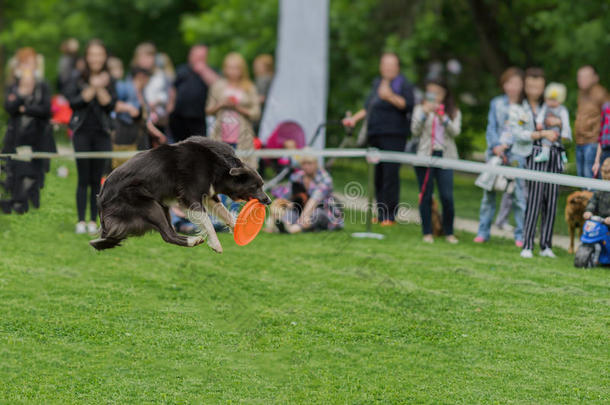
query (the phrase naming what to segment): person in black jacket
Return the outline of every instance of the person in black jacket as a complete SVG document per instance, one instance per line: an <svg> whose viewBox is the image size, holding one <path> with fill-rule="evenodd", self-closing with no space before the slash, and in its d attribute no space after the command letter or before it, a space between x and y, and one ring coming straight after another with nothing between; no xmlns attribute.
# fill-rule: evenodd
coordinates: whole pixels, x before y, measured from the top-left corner
<svg viewBox="0 0 610 405"><path fill-rule="evenodd" d="M178 67L175 80L171 91L169 108L171 112L169 124L173 140L177 143L193 135L207 136L206 119L206 101L208 97L208 88L219 79L219 75L207 64L208 47L201 45L195 45L190 49L188 57L188 64Z"/></svg>
<svg viewBox="0 0 610 405"><path fill-rule="evenodd" d="M50 123L51 111L51 93L48 85L44 81L35 79L36 53L32 48L22 48L17 54L17 58L21 62L17 81L8 87L6 92L5 109L9 115L7 130L2 149L2 153L16 153L18 148L23 147L29 148L35 152L55 152L56 150ZM6 213L14 212L22 214L28 211L30 203L37 209L40 204L40 190L44 185L44 177L49 168L49 159L35 159L31 161L21 161L8 159L6 166L7 178L3 186L10 196L0 201L1 210Z"/></svg>
<svg viewBox="0 0 610 405"><path fill-rule="evenodd" d="M76 152L97 151L112 151L111 137L112 123L110 115L114 108L117 100L115 84L109 73L107 66L108 53L102 42L98 40L91 40L85 51L85 70L66 86L65 93L73 110L73 115L69 126L73 131L73 144ZM97 210L96 197L100 190L102 176L107 163L105 159L77 159L78 183L76 197L78 216L78 222L76 226L76 233L88 233L93 234L97 232ZM90 208L90 221L86 225L85 220L88 190L90 190L89 200Z"/></svg>
<svg viewBox="0 0 610 405"><path fill-rule="evenodd" d="M384 53L381 58L380 65L380 76L374 80L372 90L365 104L365 108L355 114L344 119L343 124L348 127L354 127L358 121L366 117L368 142L370 146L383 150L404 152L407 138L410 133L410 118L414 104L414 97L413 86L400 72L400 65L398 56L393 53ZM375 184L378 216L376 220L384 226L395 225L395 216L399 201L400 187L399 172L400 164L382 162L376 165L375 178Z"/></svg>

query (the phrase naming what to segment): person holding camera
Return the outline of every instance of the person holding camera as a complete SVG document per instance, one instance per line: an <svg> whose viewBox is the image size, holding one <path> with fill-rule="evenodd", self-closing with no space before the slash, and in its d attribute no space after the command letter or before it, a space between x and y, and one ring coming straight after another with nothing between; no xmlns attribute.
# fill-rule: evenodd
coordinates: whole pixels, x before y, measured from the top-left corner
<svg viewBox="0 0 610 405"><path fill-rule="evenodd" d="M352 116L346 116L342 122L345 127L352 128L361 120L366 118L367 139L370 146L382 150L403 152L410 132L410 118L414 102L413 86L400 71L400 61L396 54L387 52L382 55L379 66L380 76L374 80L372 89L365 103L365 107ZM375 190L377 205L377 221L383 226L391 226L395 224L395 219L400 197L400 163L390 162L379 162L375 168Z"/></svg>
<svg viewBox="0 0 610 405"><path fill-rule="evenodd" d="M415 107L412 118L411 127L412 135L419 138L417 154L421 156L433 156L457 159L458 155L455 139L461 132L461 112L456 106L447 84L441 78L427 81L424 100L422 104ZM434 182L436 182L439 191L442 207L442 222L443 232L448 242L454 244L459 242L453 233L454 212L453 187L453 170L429 167L416 166L415 170L419 185L419 207L422 225L423 241L429 243L434 243L432 228L432 209Z"/></svg>

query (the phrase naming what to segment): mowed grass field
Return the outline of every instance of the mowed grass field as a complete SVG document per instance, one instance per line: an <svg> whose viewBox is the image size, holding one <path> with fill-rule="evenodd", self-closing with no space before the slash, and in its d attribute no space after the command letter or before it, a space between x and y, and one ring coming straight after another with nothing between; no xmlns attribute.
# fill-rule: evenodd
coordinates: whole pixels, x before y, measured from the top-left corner
<svg viewBox="0 0 610 405"><path fill-rule="evenodd" d="M158 234L128 240L122 248L96 253L88 244L89 237L73 234L75 171L71 163L67 180L50 173L41 209L22 216L0 216L0 403L241 403L254 404L485 403L608 403L610 399L610 308L610 272L606 269L579 270L572 267L572 258L560 250L557 259L522 260L510 241L494 240L483 246L470 243L472 235L458 234L462 241L457 247L440 241L433 245L423 245L417 225L374 229L387 235L385 241L353 239L349 233L365 229L358 215L348 216L347 231L289 236L262 234L246 248L235 245L228 233L220 236L226 252L219 256L205 246L189 249L164 244Z"/></svg>

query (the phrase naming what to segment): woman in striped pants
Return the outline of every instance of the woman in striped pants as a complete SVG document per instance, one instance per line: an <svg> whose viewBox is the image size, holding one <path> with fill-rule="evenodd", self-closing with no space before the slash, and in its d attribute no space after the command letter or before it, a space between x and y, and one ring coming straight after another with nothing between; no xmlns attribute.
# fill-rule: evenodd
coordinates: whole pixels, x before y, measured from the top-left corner
<svg viewBox="0 0 610 405"><path fill-rule="evenodd" d="M559 191L559 185L555 184L531 181L526 181L526 186L528 191L524 224L524 245L520 255L525 258L529 258L533 257L533 251L536 228L539 215L541 219L540 229L541 233L540 238L541 256L551 257L555 257L552 251L552 238ZM526 165L526 169L552 173L561 173L563 170L563 163L561 159L561 152L559 148L555 147L551 148L549 160L546 162L534 162L533 158L541 152L542 148L540 141L536 141L533 146L532 154L527 158Z"/></svg>
<svg viewBox="0 0 610 405"><path fill-rule="evenodd" d="M520 257L529 258L533 257L534 238L539 214L541 218L540 255L546 257L556 257L552 251L552 239L559 192L559 185L555 184L531 181L526 181L526 186L528 191L524 224L524 245ZM535 162L534 158L542 151L542 144L540 140L544 137L553 142L560 136L555 131L547 130L542 130L533 133L531 138L535 139L532 150L526 161L526 169L552 173L561 173L564 169L564 164L561 155L563 148L553 145L550 150L549 160L545 162ZM562 128L561 138L571 139L569 128ZM557 122L551 117L553 123Z"/></svg>

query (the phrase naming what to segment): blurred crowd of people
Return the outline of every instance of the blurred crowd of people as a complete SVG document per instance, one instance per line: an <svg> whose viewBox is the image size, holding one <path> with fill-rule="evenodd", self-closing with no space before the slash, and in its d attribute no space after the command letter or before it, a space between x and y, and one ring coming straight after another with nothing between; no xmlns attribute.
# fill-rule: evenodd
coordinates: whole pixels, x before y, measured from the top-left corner
<svg viewBox="0 0 610 405"><path fill-rule="evenodd" d="M190 49L186 63L176 69L167 54L158 51L153 43L146 42L138 45L129 64L125 65L121 59L111 54L101 40L90 40L80 53L80 43L71 37L62 43L56 85L58 94L53 96L49 85L44 79L44 57L31 48L21 48L9 63L8 89L5 106L10 118L2 152L13 153L20 147L28 147L35 151L55 151L51 123L67 124L75 151L83 152L144 150L168 143L179 142L193 135L208 136L227 143L239 150L252 150L255 146L255 132L274 72L272 55L262 54L253 61L255 79L251 80L247 63L239 53L226 55L220 73L207 64L208 48L200 43ZM77 218L76 233L97 233L97 197L105 174L125 160L77 159L78 184L76 194ZM19 162L13 159L6 163L7 180L4 186L11 198L2 200L3 212L25 213L31 204L39 206L39 191L44 183L44 174L49 168L49 161L37 159L31 162ZM194 232L193 226L176 207L174 222L183 232ZM254 159L245 159L255 169L258 162Z"/></svg>
<svg viewBox="0 0 610 405"><path fill-rule="evenodd" d="M260 147L257 129L274 74L274 62L271 55L260 55L253 61L254 81L250 76L248 64L241 54L233 52L226 55L218 72L207 63L208 48L198 43L189 50L186 63L175 68L170 58L148 42L138 45L129 64L112 55L100 40L90 40L81 53L77 39L67 39L62 45L56 86L59 94L54 96L44 78L43 58L31 48L21 48L11 60L5 107L10 117L3 152L13 153L22 147L36 151L55 151L50 120L68 125L74 148L78 152L142 150L181 141L193 135L208 136L243 151ZM578 70L578 107L573 129L565 103L567 90L563 83L547 83L542 68L508 68L499 79L503 93L491 100L486 133L486 159L490 165L505 165L552 173L562 173L568 160L564 143L575 141L578 176L595 177L610 152L610 107L608 92L599 83L599 77L593 66L585 65ZM426 79L423 94L417 98L414 85L401 73L400 58L395 53L384 53L380 59L379 73L361 110L344 118L343 125L351 129L362 119L367 144L378 149L403 152L407 149L422 156L458 158L456 140L462 129L462 114L443 75L437 72ZM474 241L481 244L489 240L496 207L496 192L503 192L500 211L494 222L499 227L505 227L511 210L514 215L514 237L523 257L532 257L537 223L540 216L541 255L553 258L552 239L559 187L553 184L515 180L484 174L475 183L483 189L478 232ZM280 231L292 233L310 229L340 229L343 225L341 215L334 198L330 174L314 160L304 158L301 168L290 176L292 188L273 192L276 196L301 202L300 209L289 211L276 222ZM449 243L458 243L454 230L453 170L415 166L415 173L419 186L419 206L424 242L433 243L435 235L443 235ZM31 204L38 208L45 175L49 168L48 160L36 159L30 162L10 160L5 164L8 175L3 185L11 197L0 202L3 212L26 212ZM122 159L77 159L78 183L76 193L77 233L95 233L97 229L97 207L96 200L105 174L122 163ZM400 199L399 163L379 162L375 170L376 221L385 226L394 226ZM174 226L182 233L198 232L177 206L172 211ZM440 197L442 216L437 215L434 196L435 183ZM258 167L258 160L247 155L243 160L254 169ZM283 147L295 147L291 139Z"/></svg>
<svg viewBox="0 0 610 405"><path fill-rule="evenodd" d="M567 160L565 144L573 139L569 112L564 104L567 96L566 85L559 83L547 83L543 69L535 67L524 70L511 66L501 75L500 84L504 94L491 99L486 132L486 159L489 165L505 165L552 173L563 173ZM424 85L424 95L416 106L414 88L401 73L398 54L386 53L380 59L379 77L374 80L371 91L362 109L353 115L347 113L342 123L347 127L353 127L361 120L365 120L364 127L368 144L383 150L398 151L411 150L419 155L457 159L458 155L455 139L461 132L461 113L442 74L436 71L430 73ZM533 257L534 241L538 220L540 216L540 255L553 258L552 239L560 186L555 184L510 179L483 173L475 183L483 188L478 232L473 242L484 243L489 240L496 209L496 192L503 192L501 207L495 222L499 228L506 227L510 211L514 213L514 231L515 243L524 258ZM578 70L577 81L579 90L574 132L578 176L591 177L597 176L601 165L610 154L610 99L607 91L599 83L599 76L593 66L585 65ZM419 208L424 242L433 243L435 235L444 235L448 243L458 243L453 231L455 212L453 194L453 170L415 166L415 172L419 185ZM395 225L400 192L399 164L382 162L376 165L375 182L378 221L383 226ZM437 213L433 197L434 183L436 183L442 206L442 216ZM413 145L407 146L407 140L411 136ZM605 223L610 224L610 216Z"/></svg>
<svg viewBox="0 0 610 405"><path fill-rule="evenodd" d="M568 161L565 146L567 142L575 141L577 174L584 177L593 177L598 175L600 164L605 157L603 152L608 150L607 139L608 125L602 123L608 120L609 95L599 83L599 77L593 66L585 65L578 70L577 77L579 92L573 137L569 113L564 104L567 96L566 85L559 83L547 83L544 71L539 68L530 68L525 71L514 67L507 69L499 79L504 94L496 97L491 101L486 135L487 145L486 156L490 164L508 165L549 173L563 173ZM500 187L488 182L489 187L484 186L484 195L481 203L479 227L475 242L482 243L488 241L496 206L495 197L497 191L504 192L498 215L495 222L498 227L504 227L511 212L514 216L515 226L514 231L515 245L521 249L521 257L533 258L534 241L538 220L540 216L540 256L555 258L552 248L552 240L559 194L559 185L516 179Z"/></svg>

